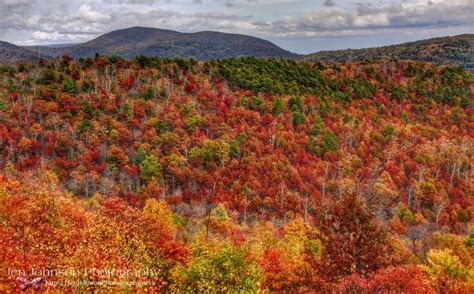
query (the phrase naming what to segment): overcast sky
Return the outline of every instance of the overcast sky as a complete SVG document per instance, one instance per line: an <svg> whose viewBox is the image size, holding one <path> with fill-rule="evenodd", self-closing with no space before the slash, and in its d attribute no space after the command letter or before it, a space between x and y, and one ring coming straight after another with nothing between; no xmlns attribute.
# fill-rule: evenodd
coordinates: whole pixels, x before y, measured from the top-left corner
<svg viewBox="0 0 474 294"><path fill-rule="evenodd" d="M330 49L358 48L392 44L427 38L465 33L474 33L474 0L371 0L363 1L325 0L119 0L80 1L69 0L0 0L0 39L20 45L74 43L90 40L101 34L117 29L135 26L141 26L170 29L186 32L193 32L207 30L247 34L267 39L286 49L299 53L307 53Z"/></svg>

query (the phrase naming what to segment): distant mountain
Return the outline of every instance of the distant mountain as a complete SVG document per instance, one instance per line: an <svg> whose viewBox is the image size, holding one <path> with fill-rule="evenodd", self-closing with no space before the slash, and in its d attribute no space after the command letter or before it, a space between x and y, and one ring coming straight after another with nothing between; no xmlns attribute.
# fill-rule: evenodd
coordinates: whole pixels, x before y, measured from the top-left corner
<svg viewBox="0 0 474 294"><path fill-rule="evenodd" d="M355 61L364 61L382 59L406 59L430 62L438 64L455 64L470 70L474 70L474 34L467 34L449 37L436 38L388 46L362 49L351 49L331 51L322 51L304 56L285 50L266 40L250 36L207 31L192 33L182 33L176 31L142 27L132 27L110 32L85 43L21 47L0 41L0 62L14 63L18 61L36 61L42 58L53 58L67 54L75 58L90 57L97 53L105 55L116 55L126 58L131 58L141 55L165 58L182 57L192 57L200 60L217 59L222 59L234 57L249 57L298 58L311 61L336 62Z"/></svg>
<svg viewBox="0 0 474 294"><path fill-rule="evenodd" d="M0 41L0 64L13 64L20 61L37 62L43 59L48 59L49 57L43 54L26 49L7 42Z"/></svg>
<svg viewBox="0 0 474 294"><path fill-rule="evenodd" d="M431 62L438 64L455 64L467 69L474 70L474 34L464 34L456 36L436 38L412 42L389 46L363 49L353 49L330 51L323 51L305 56L304 59L314 61L336 62L357 61L380 59L406 59Z"/></svg>
<svg viewBox="0 0 474 294"><path fill-rule="evenodd" d="M56 44L46 45L28 46L24 46L25 49L48 56L51 58L64 55L68 47L77 46L75 45L80 45L80 43L76 43L72 44Z"/></svg>
<svg viewBox="0 0 474 294"><path fill-rule="evenodd" d="M285 50L266 40L250 36L207 31L194 33L183 33L175 31L141 27L134 27L118 30L105 34L85 43L64 47L38 46L28 47L28 49L41 53L53 56L67 54L76 58L93 56L97 53L108 55L118 55L126 58L130 58L141 55L154 56L165 58L180 57L192 57L203 60L247 56L285 58L294 58L298 55Z"/></svg>

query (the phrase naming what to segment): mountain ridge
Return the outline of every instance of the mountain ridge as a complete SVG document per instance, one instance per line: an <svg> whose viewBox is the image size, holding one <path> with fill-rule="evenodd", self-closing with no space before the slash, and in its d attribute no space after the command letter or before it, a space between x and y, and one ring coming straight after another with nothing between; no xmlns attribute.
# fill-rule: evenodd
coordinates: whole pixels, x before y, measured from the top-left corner
<svg viewBox="0 0 474 294"><path fill-rule="evenodd" d="M23 47L18 46L8 42L0 41L0 64L4 63L7 64L11 64L23 61L37 62L43 59L49 59L50 57L39 52L36 52Z"/></svg>
<svg viewBox="0 0 474 294"><path fill-rule="evenodd" d="M22 61L36 62L42 59L52 59L63 55L67 55L77 58L93 57L96 53L104 55L115 55L125 58L133 58L141 55L150 57L169 58L179 57L184 58L194 58L199 60L220 59L239 57L283 58L304 60L315 62L342 62L365 61L384 59L395 59L431 62L437 64L457 65L469 70L474 70L474 34L466 34L428 39L386 46L357 49L348 49L316 52L306 55L300 55L284 49L267 40L247 35L208 31L188 33L164 29L137 26L112 31L84 43L34 46L17 46L13 44L0 41L0 63L16 63Z"/></svg>
<svg viewBox="0 0 474 294"><path fill-rule="evenodd" d="M170 30L142 27L131 27L110 32L84 43L65 47L55 48L40 46L33 46L28 49L55 57L66 54L76 58L95 56L96 53L108 55L117 55L126 58L132 58L141 55L166 58L181 57L187 58L191 57L204 60L252 56L259 57L292 58L299 57L295 53L285 50L266 40L252 36L209 31L186 33Z"/></svg>
<svg viewBox="0 0 474 294"><path fill-rule="evenodd" d="M304 56L303 59L311 61L335 62L364 61L382 59L396 59L411 60L431 62L437 64L445 64L458 65L466 69L474 70L474 34L463 34L459 35L433 38L385 46L356 49L349 49L321 51Z"/></svg>

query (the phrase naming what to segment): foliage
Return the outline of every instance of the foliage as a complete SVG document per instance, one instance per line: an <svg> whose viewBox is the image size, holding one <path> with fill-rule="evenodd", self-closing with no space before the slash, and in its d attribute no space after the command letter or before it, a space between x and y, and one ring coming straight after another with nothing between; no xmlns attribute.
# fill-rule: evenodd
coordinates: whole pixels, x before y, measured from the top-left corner
<svg viewBox="0 0 474 294"><path fill-rule="evenodd" d="M324 64L268 59L238 59L202 62L184 59L138 58L134 61L99 55L78 61L70 58L0 70L0 269L37 267L54 268L150 268L158 271L156 278L145 277L153 292L219 291L216 287L229 287L227 291L307 293L312 292L431 292L448 288L472 293L472 224L474 220L473 183L474 130L473 103L467 98L472 88L472 74L458 69L422 63L383 60L369 63ZM76 289L80 291L130 292L143 290L137 284ZM0 291L9 292L18 285L13 279L1 277ZM88 281L101 280L96 276L79 277ZM47 288L53 292L71 289Z"/></svg>
<svg viewBox="0 0 474 294"><path fill-rule="evenodd" d="M212 292L217 290L220 292L254 292L259 289L260 272L257 266L245 259L246 251L242 248L235 248L231 245L227 244L223 244L218 248L209 248L205 244L201 244L195 249L194 258L188 267L178 268L175 273L174 279L176 280L175 290L182 292Z"/></svg>
<svg viewBox="0 0 474 294"><path fill-rule="evenodd" d="M142 178L146 181L154 180L155 179L159 179L161 176L161 171L162 167L157 158L155 155L147 155L140 164L140 173Z"/></svg>
<svg viewBox="0 0 474 294"><path fill-rule="evenodd" d="M321 224L321 231L325 237L323 240L324 252L326 262L322 268L331 278L336 279L341 276L357 273L363 276L385 266L388 262L391 251L389 243L389 237L386 231L376 223L375 217L365 210L357 197L353 196L347 196L342 199L332 207L332 211L329 218Z"/></svg>
<svg viewBox="0 0 474 294"><path fill-rule="evenodd" d="M197 158L201 159L205 162L209 162L213 161L219 164L223 164L229 159L230 147L227 142L211 140L204 140L201 148L195 147L190 150L190 158Z"/></svg>
<svg viewBox="0 0 474 294"><path fill-rule="evenodd" d="M452 254L452 251L448 249L444 250L438 250L434 249L429 251L427 255L427 260L428 264L421 267L435 282L439 291L443 292L447 291L449 292L468 291L473 289L473 271L472 267L464 267L457 256Z"/></svg>

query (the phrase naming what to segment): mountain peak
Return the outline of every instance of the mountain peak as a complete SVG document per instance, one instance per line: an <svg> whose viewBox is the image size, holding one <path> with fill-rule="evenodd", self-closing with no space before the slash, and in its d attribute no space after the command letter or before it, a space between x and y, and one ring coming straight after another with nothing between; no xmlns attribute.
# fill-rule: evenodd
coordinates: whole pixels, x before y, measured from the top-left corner
<svg viewBox="0 0 474 294"><path fill-rule="evenodd" d="M285 58L293 58L299 56L281 48L267 40L251 36L209 31L190 33L185 33L169 30L136 26L117 30L107 33L85 43L63 48L46 49L42 46L30 47L31 49L54 56L66 54L77 58L94 56L96 53L108 55L116 55L129 58L141 55L167 58L180 57L187 58L191 57L202 60L249 56L260 57Z"/></svg>

